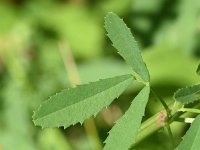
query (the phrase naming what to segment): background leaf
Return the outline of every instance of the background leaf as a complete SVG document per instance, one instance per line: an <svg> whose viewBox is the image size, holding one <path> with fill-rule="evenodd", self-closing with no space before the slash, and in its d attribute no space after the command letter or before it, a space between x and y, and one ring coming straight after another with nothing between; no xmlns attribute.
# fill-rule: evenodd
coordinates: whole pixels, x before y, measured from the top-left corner
<svg viewBox="0 0 200 150"><path fill-rule="evenodd" d="M104 18L108 11L115 12L118 16L123 17L128 27L134 32L134 36L138 42L142 50L142 55L151 76L151 84L155 89L163 98L168 105L173 102L172 95L175 90L190 85L194 85L198 83L200 78L195 72L200 61L200 36L199 17L200 1L196 0L184 0L178 1L168 0L126 0L122 1L112 0L101 1L81 0L77 1L71 0L8 0L0 0L0 34L0 149L12 150L17 148L21 150L38 149L40 150L49 149L53 147L66 149L64 145L68 142L75 150L86 150L91 149L94 143L90 143L83 127L79 125L74 126L64 130L62 128L56 129L54 133L49 130L41 130L34 126L31 116L36 107L56 91L70 87L70 83L65 68L60 51L59 43L68 45L73 55L78 68L80 79L83 84L101 79L132 73L132 68L127 65L117 54L115 48L111 46L109 38L106 37L102 25ZM104 141L113 122L130 106L131 98L137 94L142 85L135 82L127 89L119 99L106 109L106 114L100 113L96 116L95 120L98 132L100 136L100 140ZM135 149L150 150L160 149L171 150L171 142L168 138L168 133L162 130L162 132L158 132L140 142ZM187 129L184 124L175 122L171 126L175 143L178 144L183 134ZM159 101L154 101L153 98L149 100L145 113L147 117L151 116L164 108ZM17 119L13 119L13 113L14 115ZM62 133L62 137L58 136Z"/></svg>
<svg viewBox="0 0 200 150"><path fill-rule="evenodd" d="M104 34L103 29L98 23L100 18L98 17L94 17L92 13L86 8L81 6L82 5L57 5L53 4L52 6L48 7L38 6L36 5L34 9L40 9L40 12L36 11L34 11L34 15L38 17L42 23L44 27L49 29L53 28L59 35L62 40L67 42L71 48L72 52L75 57L89 59L97 57L101 55L102 53L102 47ZM85 38L85 35L87 35L87 38Z"/></svg>
<svg viewBox="0 0 200 150"><path fill-rule="evenodd" d="M117 59L109 58L103 58L105 59L100 59L88 62L83 63L77 66L78 68L79 75L81 80L81 83L85 83L97 81L99 79L111 78L114 76L112 75L118 76L127 74L131 74L132 72L132 71L131 67L130 67L123 62L125 61L121 61Z"/></svg>
<svg viewBox="0 0 200 150"><path fill-rule="evenodd" d="M196 85L195 85L188 87L180 89L179 90L175 92L174 96L175 100L184 104L190 103L196 101L200 99L200 84Z"/></svg>
<svg viewBox="0 0 200 150"><path fill-rule="evenodd" d="M128 29L126 25L116 14L112 13L108 13L108 14L105 19L105 27L108 33L108 37L110 38L112 42L114 47L118 50L119 53L125 60L133 69L143 80L148 81L150 80L149 74L146 66L144 62L143 61L139 48L135 40L132 35L130 30Z"/></svg>
<svg viewBox="0 0 200 150"><path fill-rule="evenodd" d="M1 110L5 110L0 114L2 115L0 121L0 149L3 148L1 149L11 150L16 148L22 150L35 150L37 149L32 138L31 137L32 133L30 129L31 122L29 122L29 113L27 105L27 99L25 98L27 95L20 91L18 87L12 82L9 82L6 86L4 91L2 91L3 95L1 98L5 100L5 105L4 103L5 108L1 108Z"/></svg>
<svg viewBox="0 0 200 150"><path fill-rule="evenodd" d="M132 75L122 75L124 76L119 76L107 79L105 79L85 85L81 85L71 89L65 90L51 97L48 101L44 102L41 106L35 113L33 117L35 124L44 127L57 127L62 126L67 127L78 122L83 122L84 120L97 113L104 107L107 106L117 97L124 91L131 82L133 78Z"/></svg>
<svg viewBox="0 0 200 150"><path fill-rule="evenodd" d="M132 103L130 107L124 115L124 116L117 121L115 126L113 127L109 133L110 134L106 140L105 142L106 144L104 148L106 150L125 149L123 150L130 148L131 144L133 144L136 138L137 132L140 126L145 109L149 96L150 89L149 86L145 86L135 98Z"/></svg>
<svg viewBox="0 0 200 150"><path fill-rule="evenodd" d="M179 145L176 149L177 150L195 150L199 149L200 133L200 115L198 115L195 120L192 124L190 128L187 132L183 138L182 142Z"/></svg>

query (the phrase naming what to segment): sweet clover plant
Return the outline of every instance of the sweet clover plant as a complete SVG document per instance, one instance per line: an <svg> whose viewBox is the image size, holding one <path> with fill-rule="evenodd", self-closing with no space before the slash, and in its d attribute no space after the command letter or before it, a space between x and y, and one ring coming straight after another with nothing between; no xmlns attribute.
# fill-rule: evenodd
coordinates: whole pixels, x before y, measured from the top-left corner
<svg viewBox="0 0 200 150"><path fill-rule="evenodd" d="M180 89L174 93L174 104L167 105L163 99L157 95L151 86L150 81L150 77L148 69L142 58L140 50L130 30L123 21L115 13L108 13L105 19L105 28L111 41L118 52L123 58L127 64L131 66L133 73L100 80L95 82L79 85L74 88L67 89L50 97L47 101L43 102L39 108L34 112L33 119L35 125L43 128L62 127L66 128L77 123L83 123L85 119L89 118L90 116L94 116L105 107L109 106L114 99L119 97L124 92L128 86L136 81L142 83L143 87L136 97L132 101L131 105L122 117L118 119L113 127L109 132L109 134L105 142L104 150L126 150L132 147L140 141L152 133L163 127L168 129L170 137L173 138L173 134L170 128L170 124L175 121L183 114L189 112L196 113L200 113L198 100L200 99L200 86L199 84ZM176 150L195 150L199 149L200 133L200 115L197 115L197 117L192 119L184 118L184 122L192 123L189 129L178 146L173 145ZM150 92L156 96L164 106L165 111L159 112L142 123L142 119L145 113L145 108L149 99ZM187 104L194 103L190 108L187 108ZM198 67L197 74L200 74L200 67Z"/></svg>

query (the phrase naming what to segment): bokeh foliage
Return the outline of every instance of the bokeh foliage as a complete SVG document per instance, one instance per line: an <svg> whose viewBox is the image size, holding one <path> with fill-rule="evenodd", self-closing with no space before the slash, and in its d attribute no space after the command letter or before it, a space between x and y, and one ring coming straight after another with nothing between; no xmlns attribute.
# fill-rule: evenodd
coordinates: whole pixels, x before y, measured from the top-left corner
<svg viewBox="0 0 200 150"><path fill-rule="evenodd" d="M195 73L197 67L199 63L200 53L200 2L197 0L152 0L150 1L142 0L54 0L1 0L0 3L0 148L11 150L16 148L22 150L34 150L38 149L45 150L54 149L58 150L73 149L87 150L91 148L91 143L89 143L83 127L79 125L65 129L48 129L42 130L34 126L31 117L35 108L50 95L60 91L65 88L70 87L69 74L66 70L61 51L60 44L67 44L75 59L81 82L85 83L103 78L126 74L130 70L116 54L105 34L103 23L104 17L108 12L113 11L123 18L127 24L131 29L141 48L144 49L143 53L144 59L150 71L152 84L160 95L163 96L169 104L172 100L172 94L176 89L199 82L199 77ZM139 85L135 85L111 105L107 110L103 110L95 119L101 140L104 141L111 126L113 121L120 117L130 104L130 95L136 94ZM167 135L164 130L153 135L138 146L142 149L170 149L169 145L170 141L160 142ZM148 117L163 108L160 104L152 98L148 104L146 112ZM177 144L181 139L185 126L179 122L172 125Z"/></svg>

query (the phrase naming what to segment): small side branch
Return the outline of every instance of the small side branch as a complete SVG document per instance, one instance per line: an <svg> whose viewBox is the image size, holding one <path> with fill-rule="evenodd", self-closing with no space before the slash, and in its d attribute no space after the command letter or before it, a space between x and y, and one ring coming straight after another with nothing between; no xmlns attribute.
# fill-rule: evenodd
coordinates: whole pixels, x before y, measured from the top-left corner
<svg viewBox="0 0 200 150"><path fill-rule="evenodd" d="M177 111L185 112L198 113L200 113L200 110L199 109L191 108L181 108Z"/></svg>
<svg viewBox="0 0 200 150"><path fill-rule="evenodd" d="M171 116L171 110L162 98L163 97L161 97L156 93L152 87L151 86L151 90L154 95L161 103L165 109L167 113L168 118L172 117Z"/></svg>

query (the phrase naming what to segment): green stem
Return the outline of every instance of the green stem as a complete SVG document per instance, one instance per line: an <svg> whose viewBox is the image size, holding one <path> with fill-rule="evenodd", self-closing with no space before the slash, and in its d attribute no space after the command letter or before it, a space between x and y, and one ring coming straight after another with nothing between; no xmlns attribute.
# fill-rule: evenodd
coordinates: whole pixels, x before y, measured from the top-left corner
<svg viewBox="0 0 200 150"><path fill-rule="evenodd" d="M171 117L171 111L167 104L165 102L162 98L163 97L161 97L154 91L152 87L151 86L151 90L153 94L157 97L164 107L166 111L167 115L167 119L168 121ZM170 126L168 122L166 122L166 125L165 125L169 134L169 135L172 145L173 149L175 146L173 135L170 127Z"/></svg>
<svg viewBox="0 0 200 150"><path fill-rule="evenodd" d="M168 106L162 98L163 97L161 97L156 93L152 87L151 86L151 90L155 97L161 102L165 109L167 113L168 119L171 115L171 111Z"/></svg>
<svg viewBox="0 0 200 150"><path fill-rule="evenodd" d="M169 135L172 145L172 149L176 148L175 147L174 138L171 130L170 125L169 123L166 123L166 127L168 131Z"/></svg>
<svg viewBox="0 0 200 150"><path fill-rule="evenodd" d="M194 120L196 118L178 118L175 120L173 121L184 123L190 123L191 124Z"/></svg>
<svg viewBox="0 0 200 150"><path fill-rule="evenodd" d="M138 132L138 133L135 144L132 146L135 146L144 139L151 135L157 131L165 126L166 121L169 125L175 121L181 116L186 117L194 117L194 113L188 112L189 111L185 112L175 111L173 112L171 117L168 119L163 122L161 118L163 117L161 116L167 116L165 109L162 110L151 117L142 123L142 124ZM200 108L200 103L195 105L194 104L193 108ZM173 104L171 104L167 106L169 107L169 108L173 106Z"/></svg>
<svg viewBox="0 0 200 150"><path fill-rule="evenodd" d="M185 112L198 113L200 113L200 110L199 109L189 108L182 108L177 111Z"/></svg>
<svg viewBox="0 0 200 150"><path fill-rule="evenodd" d="M148 119L142 123L142 124L138 132L138 135L137 136L135 145L144 139L158 130L163 127L164 127L165 123L164 125L164 122L160 121L160 119L159 119L162 113L163 117L165 115L167 115L165 111L160 111L162 112L159 112Z"/></svg>

